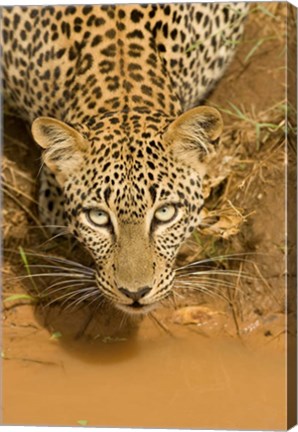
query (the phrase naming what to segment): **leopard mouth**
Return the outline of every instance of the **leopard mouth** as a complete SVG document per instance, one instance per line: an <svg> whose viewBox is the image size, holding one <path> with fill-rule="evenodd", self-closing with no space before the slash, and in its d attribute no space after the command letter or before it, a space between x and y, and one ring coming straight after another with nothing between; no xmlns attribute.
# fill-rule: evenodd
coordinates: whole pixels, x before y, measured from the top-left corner
<svg viewBox="0 0 298 432"><path fill-rule="evenodd" d="M119 309L131 315L144 315L148 313L157 307L157 302L149 304L142 304L137 301L135 301L130 304L116 303L115 306Z"/></svg>

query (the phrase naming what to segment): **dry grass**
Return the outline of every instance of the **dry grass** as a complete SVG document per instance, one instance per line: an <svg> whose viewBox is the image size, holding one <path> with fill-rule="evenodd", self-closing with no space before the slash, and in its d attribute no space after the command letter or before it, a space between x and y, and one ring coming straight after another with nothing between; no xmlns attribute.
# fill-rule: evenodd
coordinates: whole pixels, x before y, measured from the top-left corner
<svg viewBox="0 0 298 432"><path fill-rule="evenodd" d="M270 181L270 176L276 172L280 172L284 169L286 136L285 123L284 102L277 106L265 112L257 113L248 113L234 106L230 109L218 108L237 120L227 126L222 138L222 144L218 153L209 161L207 174L205 182L205 198L207 202L203 224L205 220L210 225L209 217L216 219L215 224L199 230L201 234L212 234L226 239L232 235L237 234L242 224L253 214L249 208L249 202L252 191L256 184L264 188ZM215 189L221 189L219 194L214 193ZM239 202L243 207L239 208Z"/></svg>
<svg viewBox="0 0 298 432"><path fill-rule="evenodd" d="M261 110L257 107L258 95L256 95L256 103L248 105L241 93L239 104L226 99L225 104L212 103L224 114L226 126L219 151L210 157L205 184L205 192L206 206L203 213L202 225L184 251L180 265L198 261L198 265L193 272L191 266L188 282L197 290L201 291L201 303L210 302L210 291L215 295L214 307L218 308L218 295L222 296L222 301L231 311L237 334L243 332L244 321L254 322L259 316L284 312L284 265L285 243L274 244L274 231L271 232L271 238L264 241L255 237L254 225L261 222L263 203L268 201L266 194L281 200L279 213L283 212L283 196L274 197L274 189L285 181L285 162L288 143L296 142L296 110L285 100L281 100ZM267 73L275 73L277 69L285 69L285 39L286 7L280 3L268 3L263 5L252 5L248 19L257 29L258 38L244 37L242 43L242 54L238 59L240 65L236 78L254 68L259 70L263 67L258 59L271 52L278 60L279 66ZM199 273L205 270L208 259L212 272L209 285ZM280 86L276 93L282 98L284 93L284 84L281 77ZM277 217L275 230L283 232L283 228ZM235 85L235 75L227 78L227 84ZM274 220L276 208L274 204L270 210ZM267 228L264 218L264 233ZM189 292L189 287L185 287L185 292ZM197 304L196 296L193 303Z"/></svg>
<svg viewBox="0 0 298 432"><path fill-rule="evenodd" d="M260 256L265 255L270 261L270 252L258 248L254 241L253 234L249 228L256 216L257 210L262 203L262 196L270 184L273 188L277 178L283 178L285 157L285 120L281 108L282 104L255 117L245 114L245 118L239 118L226 128L219 152L210 160L205 185L206 206L203 213L202 225L194 235L187 249L187 257L182 263L200 261L195 271L202 272L205 268L205 260L211 259L210 265L212 269L209 275L212 283L207 284L201 276L191 274L188 279L191 284L199 287L205 284L211 293L215 294L215 302L218 309L218 293L222 296L224 310L228 305L233 317L237 333L241 332L238 320L243 321L256 311L255 303L258 303L268 311L282 311L284 291L274 291L260 268ZM202 301L210 302L209 294L201 290L204 295ZM264 125L256 132L256 123ZM283 278L282 272L278 277Z"/></svg>

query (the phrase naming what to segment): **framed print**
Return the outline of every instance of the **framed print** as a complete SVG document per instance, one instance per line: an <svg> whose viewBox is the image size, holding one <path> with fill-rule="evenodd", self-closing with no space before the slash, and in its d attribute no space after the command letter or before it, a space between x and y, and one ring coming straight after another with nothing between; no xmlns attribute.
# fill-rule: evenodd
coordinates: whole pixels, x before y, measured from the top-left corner
<svg viewBox="0 0 298 432"><path fill-rule="evenodd" d="M2 283L2 425L154 428L283 430L296 425L296 225L297 9L288 2L197 2L185 3L1 6L2 142L2 236L3 242Z"/></svg>

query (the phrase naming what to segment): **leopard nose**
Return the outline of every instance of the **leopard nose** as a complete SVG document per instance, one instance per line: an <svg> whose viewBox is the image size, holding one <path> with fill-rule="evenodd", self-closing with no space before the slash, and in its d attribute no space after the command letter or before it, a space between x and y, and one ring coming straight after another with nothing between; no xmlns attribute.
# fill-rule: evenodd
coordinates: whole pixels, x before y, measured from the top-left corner
<svg viewBox="0 0 298 432"><path fill-rule="evenodd" d="M125 288L119 288L119 291L127 297L133 300L134 301L138 301L146 296L151 290L151 288L147 286L141 288L136 291L131 291Z"/></svg>

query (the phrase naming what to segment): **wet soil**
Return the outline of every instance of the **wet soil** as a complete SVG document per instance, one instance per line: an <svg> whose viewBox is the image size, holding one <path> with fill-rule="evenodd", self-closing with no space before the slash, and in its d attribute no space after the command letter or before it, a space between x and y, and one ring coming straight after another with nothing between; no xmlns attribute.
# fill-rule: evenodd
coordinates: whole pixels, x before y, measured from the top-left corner
<svg viewBox="0 0 298 432"><path fill-rule="evenodd" d="M254 263L247 267L254 278L240 281L234 278L235 289L228 303L214 295L210 297L189 289L174 305L161 306L151 317L130 319L110 308L92 309L87 305L77 310L64 310L54 303L49 307L34 304L30 298L19 297L4 303L2 360L3 372L3 424L28 425L74 425L145 427L247 429L285 429L287 425L286 408L286 343L291 334L287 334L285 308L285 184L283 160L279 159L265 170L265 181L255 177L249 189L239 189L233 197L233 204L242 208L250 215L243 224L238 235L229 239L229 251L253 253ZM5 255L3 271L4 299L16 294L35 294L31 279L20 281L16 277L26 273L18 251L18 246L36 251L35 257L28 256L31 263L39 252L63 255L83 262L87 257L71 239L47 240L48 236L39 225L35 202L40 155L23 126L18 120L6 116L4 126L4 177L9 187L4 194L3 223ZM275 17L265 14L251 14L247 24L245 36L229 69L210 97L208 103L226 107L230 102L258 115L284 100L285 65L284 40L280 33L285 11L282 5L270 11ZM189 261L193 256L193 238L181 252L180 262ZM233 117L223 113L227 130L233 127ZM266 38L247 60L257 40ZM45 289L48 282L42 279Z"/></svg>

